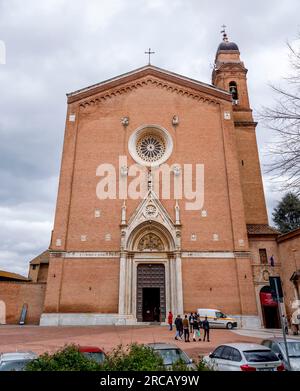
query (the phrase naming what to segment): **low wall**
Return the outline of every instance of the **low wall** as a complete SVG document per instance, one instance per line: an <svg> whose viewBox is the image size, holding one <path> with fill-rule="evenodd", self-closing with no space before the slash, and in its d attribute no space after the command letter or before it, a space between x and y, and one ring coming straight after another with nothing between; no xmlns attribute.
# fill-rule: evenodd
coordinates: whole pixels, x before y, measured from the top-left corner
<svg viewBox="0 0 300 391"><path fill-rule="evenodd" d="M5 304L5 324L18 324L22 308L25 302L28 306L27 314L25 324L39 324L40 318L43 311L44 302L46 285L45 283L18 282L0 281L0 301ZM4 319L2 318L2 324Z"/></svg>

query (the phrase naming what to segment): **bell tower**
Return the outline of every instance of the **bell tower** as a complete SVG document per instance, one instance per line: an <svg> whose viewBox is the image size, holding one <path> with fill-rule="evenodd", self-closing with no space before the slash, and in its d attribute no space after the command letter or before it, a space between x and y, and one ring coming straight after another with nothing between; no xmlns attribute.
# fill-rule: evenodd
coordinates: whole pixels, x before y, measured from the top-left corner
<svg viewBox="0 0 300 391"><path fill-rule="evenodd" d="M212 84L231 93L232 97L233 113L233 117L236 133L236 139L239 162L241 182L244 202L246 222L248 224L268 224L268 220L262 181L261 172L257 146L255 130L257 123L253 121L252 110L250 107L247 84L247 70L240 58L240 52L236 43L229 41L225 30L223 30L223 41L219 44L215 59L214 68L212 74Z"/></svg>

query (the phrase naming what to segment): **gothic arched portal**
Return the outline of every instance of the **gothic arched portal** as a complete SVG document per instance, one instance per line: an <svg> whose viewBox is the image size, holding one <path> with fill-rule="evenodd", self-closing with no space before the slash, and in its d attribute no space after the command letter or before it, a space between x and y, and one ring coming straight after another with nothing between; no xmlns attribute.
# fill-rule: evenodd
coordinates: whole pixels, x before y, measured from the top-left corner
<svg viewBox="0 0 300 391"><path fill-rule="evenodd" d="M125 244L126 252L121 254L120 267L119 313L133 316L139 322L150 322L154 321L165 322L167 313L170 310L175 313L182 313L182 285L181 262L180 253L176 251L175 241L172 233L163 225L154 221L145 221L136 226L130 233Z"/></svg>

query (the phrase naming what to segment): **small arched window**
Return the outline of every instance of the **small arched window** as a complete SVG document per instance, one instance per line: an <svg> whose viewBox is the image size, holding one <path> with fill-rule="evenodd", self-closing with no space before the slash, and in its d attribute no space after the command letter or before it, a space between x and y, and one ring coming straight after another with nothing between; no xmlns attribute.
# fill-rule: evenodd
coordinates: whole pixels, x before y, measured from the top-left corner
<svg viewBox="0 0 300 391"><path fill-rule="evenodd" d="M238 92L237 85L235 81L231 81L229 84L229 90L232 96L232 98L235 104L239 103L238 102Z"/></svg>

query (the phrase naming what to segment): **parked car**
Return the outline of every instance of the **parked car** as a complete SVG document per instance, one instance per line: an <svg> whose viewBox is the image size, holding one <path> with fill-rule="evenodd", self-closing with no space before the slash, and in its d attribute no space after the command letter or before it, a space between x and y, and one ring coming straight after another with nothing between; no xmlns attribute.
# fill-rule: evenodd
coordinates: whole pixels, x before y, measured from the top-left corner
<svg viewBox="0 0 300 391"><path fill-rule="evenodd" d="M243 343L233 343L231 344L226 344L218 346L213 352L203 358L204 362L211 368L215 370L222 371L284 371L284 366L281 360L268 348L259 344Z"/></svg>
<svg viewBox="0 0 300 391"><path fill-rule="evenodd" d="M166 343L161 343L157 342L159 343L150 343L146 345L152 348L153 348L155 352L159 353L159 354L163 359L164 365L167 369L171 369L172 365L176 362L180 360L184 360L183 361L187 366L187 367L191 369L195 369L195 364L194 364L192 359L183 351L175 345Z"/></svg>
<svg viewBox="0 0 300 391"><path fill-rule="evenodd" d="M0 371L24 371L27 364L28 363L38 357L35 353L31 352L13 352L9 353L2 353L0 356Z"/></svg>
<svg viewBox="0 0 300 391"><path fill-rule="evenodd" d="M262 341L262 345L267 347L271 349L283 362L285 369L289 370L285 348L284 339L280 338L273 337ZM287 338L287 343L289 359L291 366L291 371L300 371L300 340L289 338Z"/></svg>
<svg viewBox="0 0 300 391"><path fill-rule="evenodd" d="M104 361L105 357L106 356L104 352L101 348L92 346L79 346L79 351L86 357L99 363L101 363Z"/></svg>
<svg viewBox="0 0 300 391"><path fill-rule="evenodd" d="M215 309L204 309L200 308L196 310L202 322L206 316L211 328L212 327L217 328L217 327L231 329L234 327L237 327L237 323L236 319L228 316L219 310Z"/></svg>

